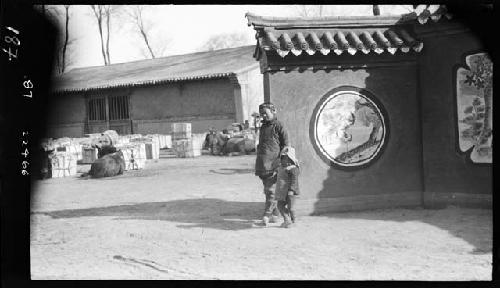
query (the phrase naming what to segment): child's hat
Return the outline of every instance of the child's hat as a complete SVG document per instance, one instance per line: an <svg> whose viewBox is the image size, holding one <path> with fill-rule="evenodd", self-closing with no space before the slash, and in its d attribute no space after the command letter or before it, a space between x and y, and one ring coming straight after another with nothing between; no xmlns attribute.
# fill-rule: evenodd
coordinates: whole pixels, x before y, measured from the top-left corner
<svg viewBox="0 0 500 288"><path fill-rule="evenodd" d="M287 155L292 161L297 166L299 166L299 163L296 157L295 149L294 148L290 146L287 146L283 148L280 154L281 155Z"/></svg>

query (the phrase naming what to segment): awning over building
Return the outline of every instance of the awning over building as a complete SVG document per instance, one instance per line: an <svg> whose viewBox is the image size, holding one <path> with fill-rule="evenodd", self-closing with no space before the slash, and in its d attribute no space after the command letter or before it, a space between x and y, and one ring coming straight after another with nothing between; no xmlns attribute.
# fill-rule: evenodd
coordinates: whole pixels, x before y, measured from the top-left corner
<svg viewBox="0 0 500 288"><path fill-rule="evenodd" d="M291 52L295 56L305 53L312 55L320 53L324 55L331 53L339 55L346 53L353 55L359 52L364 54L373 53L380 54L386 52L393 54L399 51L406 53L410 51L420 52L424 44L414 36L411 30L411 25L406 25L409 20L399 16L395 17L337 17L305 18L290 18L262 17L247 13L248 25L253 25L257 33L258 46L253 57L260 59L261 49L265 51L274 51L283 58Z"/></svg>

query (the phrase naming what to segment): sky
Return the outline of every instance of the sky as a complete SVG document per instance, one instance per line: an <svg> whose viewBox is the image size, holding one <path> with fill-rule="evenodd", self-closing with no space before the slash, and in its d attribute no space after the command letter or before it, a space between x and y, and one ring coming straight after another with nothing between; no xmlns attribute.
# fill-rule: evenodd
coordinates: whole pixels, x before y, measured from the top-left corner
<svg viewBox="0 0 500 288"><path fill-rule="evenodd" d="M255 44L255 30L247 25L246 12L250 12L258 15L284 17L297 16L297 12L301 9L300 5L152 5L145 9L145 18L150 23L154 37L153 42L161 40L169 43L164 56L184 54L198 52L207 39L215 34L228 33L243 33L248 39L247 45ZM97 24L89 5L72 5L70 9L70 37L75 39L70 52L71 64L67 72L73 68L104 65L101 49ZM122 19L113 19L111 23L110 54L112 64L127 62L145 59L143 42ZM323 9L328 15L343 16L349 16L372 15L372 5L324 5ZM410 12L411 5L381 5L381 15L396 15ZM312 9L317 8L307 4Z"/></svg>

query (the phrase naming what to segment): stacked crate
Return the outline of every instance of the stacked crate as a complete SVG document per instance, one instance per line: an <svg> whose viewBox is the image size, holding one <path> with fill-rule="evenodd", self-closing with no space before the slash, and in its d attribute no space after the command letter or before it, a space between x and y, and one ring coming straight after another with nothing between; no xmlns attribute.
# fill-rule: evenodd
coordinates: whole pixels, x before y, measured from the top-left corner
<svg viewBox="0 0 500 288"><path fill-rule="evenodd" d="M146 143L136 141L136 142L133 141L127 144L119 144L115 147L119 150L121 150L124 157L125 163L125 170L136 170L145 168L146 158Z"/></svg>
<svg viewBox="0 0 500 288"><path fill-rule="evenodd" d="M125 145L130 143L130 138L129 138L125 135L121 135L123 136L119 136L116 140L116 143L114 145L116 146L121 145Z"/></svg>
<svg viewBox="0 0 500 288"><path fill-rule="evenodd" d="M173 141L173 150L177 157L182 158L191 158L199 155L196 154L194 148L193 150L192 140L190 139L181 139Z"/></svg>
<svg viewBox="0 0 500 288"><path fill-rule="evenodd" d="M58 178L62 177L73 176L77 174L77 158L75 154L68 152L54 152L49 155L49 158L51 165L52 178Z"/></svg>
<svg viewBox="0 0 500 288"><path fill-rule="evenodd" d="M140 134L130 134L125 136L130 140L144 137Z"/></svg>
<svg viewBox="0 0 500 288"><path fill-rule="evenodd" d="M55 150L57 152L64 152L75 155L76 158L78 162L78 160L82 160L83 156L82 151L82 145L79 143L75 141L71 140L70 142L66 142L57 144L57 146Z"/></svg>
<svg viewBox="0 0 500 288"><path fill-rule="evenodd" d="M85 164L92 164L98 157L98 149L96 148L82 146L82 158L80 162L80 163Z"/></svg>
<svg viewBox="0 0 500 288"><path fill-rule="evenodd" d="M193 149L202 151L204 141L205 141L206 134L204 133L196 133L198 134L193 133L192 135Z"/></svg>
<svg viewBox="0 0 500 288"><path fill-rule="evenodd" d="M191 123L172 123L172 141L188 139L191 139L192 135L191 130Z"/></svg>
<svg viewBox="0 0 500 288"><path fill-rule="evenodd" d="M159 160L160 150L159 142L158 138L151 138L151 140L150 142L146 144L146 155L147 159Z"/></svg>
<svg viewBox="0 0 500 288"><path fill-rule="evenodd" d="M81 164L92 164L98 157L98 149L93 147L93 145L97 144L100 137L102 136L101 133L93 133L91 134L85 134L86 138L81 138L80 137L79 142L82 146L82 159L78 162Z"/></svg>
<svg viewBox="0 0 500 288"><path fill-rule="evenodd" d="M172 147L172 140L171 135L157 134L150 134L146 137L157 138L159 149L167 149Z"/></svg>
<svg viewBox="0 0 500 288"><path fill-rule="evenodd" d="M177 157L183 158L201 156L201 149L197 146L199 146L199 141L196 136L193 142L193 135L191 132L191 123L172 123L172 146L173 150Z"/></svg>
<svg viewBox="0 0 500 288"><path fill-rule="evenodd" d="M91 143L91 139L87 137L83 137L85 138L72 138L71 140L77 147L77 159L80 164L81 162L82 160L83 162L83 150L86 148L90 147Z"/></svg>
<svg viewBox="0 0 500 288"><path fill-rule="evenodd" d="M160 151L158 138L154 137L150 137L146 136L146 137L139 138L135 138L130 140L130 143L143 143L145 146L145 151L146 159L152 159L156 160L159 159L159 153Z"/></svg>
<svg viewBox="0 0 500 288"><path fill-rule="evenodd" d="M162 143L160 149L166 148L164 149L168 148L172 148L172 136L170 135L162 135L163 141L163 145Z"/></svg>
<svg viewBox="0 0 500 288"><path fill-rule="evenodd" d="M50 139L43 139L41 143L42 148L46 151L61 152L72 154L76 157L77 160L82 158L81 146L77 141L66 137L64 138L54 139L48 138Z"/></svg>

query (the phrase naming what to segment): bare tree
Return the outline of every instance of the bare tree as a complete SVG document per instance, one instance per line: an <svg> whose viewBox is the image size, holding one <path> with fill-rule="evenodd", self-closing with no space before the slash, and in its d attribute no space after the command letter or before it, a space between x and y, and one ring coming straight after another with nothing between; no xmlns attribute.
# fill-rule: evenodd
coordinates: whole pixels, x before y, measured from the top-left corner
<svg viewBox="0 0 500 288"><path fill-rule="evenodd" d="M70 32L69 25L71 17L70 14L70 5L57 6L53 5L40 5L36 7L42 12L42 14L50 19L59 27L59 34L58 41L56 44L56 51L55 64L57 73L64 73L68 67L72 62L69 56L70 54L70 47L75 43L76 39L70 37Z"/></svg>
<svg viewBox="0 0 500 288"><path fill-rule="evenodd" d="M221 49L236 47L241 46L248 45L252 44L250 37L244 33L240 33L234 32L236 33L227 33L217 34L212 36L200 47L199 51L211 51Z"/></svg>
<svg viewBox="0 0 500 288"><path fill-rule="evenodd" d="M62 48L62 66L61 64L62 69L61 72L64 73L67 66L66 59L67 49L70 42L69 37L69 20L70 18L69 13L70 5L64 5L65 17L65 27L64 31L65 31L63 47Z"/></svg>
<svg viewBox="0 0 500 288"><path fill-rule="evenodd" d="M109 65L109 64L105 48L103 34L103 20L105 16L104 9L103 5L91 5L91 8L93 12L97 22L100 36L101 46L101 51L103 56L104 62L105 65Z"/></svg>
<svg viewBox="0 0 500 288"><path fill-rule="evenodd" d="M324 5L297 5L296 10L297 13L299 17L320 17L324 16L325 9Z"/></svg>
<svg viewBox="0 0 500 288"><path fill-rule="evenodd" d="M154 58L163 56L165 50L167 46L170 41L164 37L154 37L152 32L153 28L153 24L145 19L144 14L146 7L141 5L133 5L126 9L126 14L133 27L133 30L138 33L139 37L143 40L147 50L145 57L149 57Z"/></svg>
<svg viewBox="0 0 500 288"><path fill-rule="evenodd" d="M101 50L103 57L105 66L111 64L110 57L109 47L111 26L111 19L113 15L118 13L121 7L122 6L110 5L89 5L97 22L100 36L101 44Z"/></svg>

